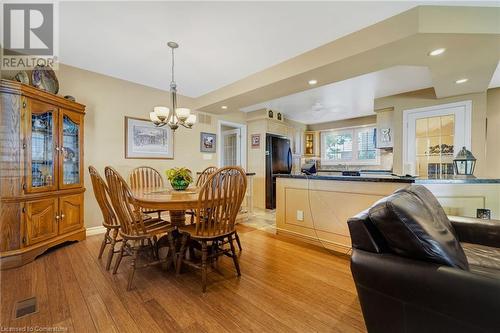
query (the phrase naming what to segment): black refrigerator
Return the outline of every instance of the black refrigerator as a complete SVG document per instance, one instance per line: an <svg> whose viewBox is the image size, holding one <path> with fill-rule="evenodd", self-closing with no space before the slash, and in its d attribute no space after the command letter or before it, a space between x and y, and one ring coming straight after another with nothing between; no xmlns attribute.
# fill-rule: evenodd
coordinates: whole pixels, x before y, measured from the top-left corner
<svg viewBox="0 0 500 333"><path fill-rule="evenodd" d="M266 209L276 209L276 178L272 175L281 174L290 174L292 169L292 154L290 146L290 142L287 138L270 134L266 134Z"/></svg>

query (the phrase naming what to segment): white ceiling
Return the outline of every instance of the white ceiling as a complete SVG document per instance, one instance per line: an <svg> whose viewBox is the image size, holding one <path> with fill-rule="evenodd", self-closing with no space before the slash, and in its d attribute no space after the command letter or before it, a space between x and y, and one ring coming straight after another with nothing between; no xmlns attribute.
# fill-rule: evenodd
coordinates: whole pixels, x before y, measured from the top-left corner
<svg viewBox="0 0 500 333"><path fill-rule="evenodd" d="M397 66L394 67L326 85L244 108L240 111L248 112L268 108L282 112L288 118L306 124L312 124L371 115L374 114L374 99L410 91L432 87L431 73L427 67L411 66Z"/></svg>
<svg viewBox="0 0 500 333"><path fill-rule="evenodd" d="M66 64L168 91L170 79L170 56L165 42L172 40L180 43L176 59L176 79L181 94L196 97L209 92L326 43L390 17L420 4L471 5L498 5L498 2L480 1L457 2L453 1L427 2L400 1L391 2L221 2L60 2L60 61Z"/></svg>

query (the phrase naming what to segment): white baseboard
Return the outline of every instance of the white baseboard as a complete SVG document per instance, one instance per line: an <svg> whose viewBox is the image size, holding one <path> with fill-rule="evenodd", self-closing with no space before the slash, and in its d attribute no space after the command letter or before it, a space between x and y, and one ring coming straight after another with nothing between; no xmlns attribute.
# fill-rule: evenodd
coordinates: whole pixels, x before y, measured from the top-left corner
<svg viewBox="0 0 500 333"><path fill-rule="evenodd" d="M98 227L94 227L86 228L86 235L87 237L90 236L104 233L106 232L106 228L103 226L96 226Z"/></svg>

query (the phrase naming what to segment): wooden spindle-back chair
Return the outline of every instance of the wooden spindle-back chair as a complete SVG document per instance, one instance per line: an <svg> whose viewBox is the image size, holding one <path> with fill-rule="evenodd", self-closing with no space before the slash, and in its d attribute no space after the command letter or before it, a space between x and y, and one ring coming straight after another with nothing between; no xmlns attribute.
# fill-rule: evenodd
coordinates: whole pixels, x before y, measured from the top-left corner
<svg viewBox="0 0 500 333"><path fill-rule="evenodd" d="M116 273L124 255L132 255L132 260L129 274L127 290L131 290L133 277L135 272L137 259L139 251L149 250L157 260L156 247L157 236L163 234L167 234L169 242L169 251L170 255L167 258L171 263L174 259L175 247L172 232L175 228L169 223L160 219L152 219L148 221L144 220L141 207L137 205L127 184L117 171L111 167L105 167L105 173L112 204L120 224L120 228L119 232L123 240L122 244L113 273ZM153 265L162 262L158 260L142 265L142 267Z"/></svg>
<svg viewBox="0 0 500 333"><path fill-rule="evenodd" d="M129 176L130 186L133 189L151 189L164 187L164 182L162 177L160 173L155 169L151 167L147 166L141 166L132 170ZM159 218L161 218L161 214L165 210L144 210L144 213L148 214L157 213Z"/></svg>
<svg viewBox="0 0 500 333"><path fill-rule="evenodd" d="M207 181L210 176L211 175L217 171L217 167L213 166L208 166L210 167L205 168L198 176L196 183L196 186L200 187Z"/></svg>
<svg viewBox="0 0 500 333"><path fill-rule="evenodd" d="M200 173L199 173L198 177L196 181L196 185L197 187L201 187L208 179L212 174L216 172L218 168L214 166L210 166L206 168ZM195 214L194 210L189 210L185 213L191 216L190 220L191 224L194 223L194 218Z"/></svg>
<svg viewBox="0 0 500 333"><path fill-rule="evenodd" d="M235 221L240 209L246 191L247 183L245 172L240 167L225 167L220 169L209 177L201 187L199 194L194 224L179 228L183 234L180 252L177 265L177 273L179 274L183 262L202 270L202 287L204 292L206 291L207 273L207 265L209 258L212 262L222 255L226 255L232 258L239 277L241 274L238 260L233 242L235 235ZM191 261L185 261L186 246L189 239L201 243L201 264L197 264ZM212 252L208 255L208 248L210 244ZM230 245L229 249L224 248L225 243Z"/></svg>
<svg viewBox="0 0 500 333"><path fill-rule="evenodd" d="M99 251L98 258L101 259L106 246L109 244L111 248L109 251L108 257L106 265L106 270L109 270L112 262L113 255L116 253L115 248L115 244L122 240L117 240L118 232L120 225L114 212L109 198L108 189L105 180L100 175L95 167L89 165L89 172L91 179L94 195L99 206L103 217L102 225L107 229Z"/></svg>

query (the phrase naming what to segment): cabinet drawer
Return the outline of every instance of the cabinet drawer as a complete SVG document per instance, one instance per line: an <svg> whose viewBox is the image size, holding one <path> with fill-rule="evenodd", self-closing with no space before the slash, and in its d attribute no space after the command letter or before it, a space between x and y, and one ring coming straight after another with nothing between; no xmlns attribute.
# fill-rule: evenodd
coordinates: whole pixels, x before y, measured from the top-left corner
<svg viewBox="0 0 500 333"><path fill-rule="evenodd" d="M59 234L63 234L71 231L78 230L83 224L83 217L84 213L83 206L83 194L76 194L74 195L61 196L59 199L59 208L60 212L59 229Z"/></svg>

